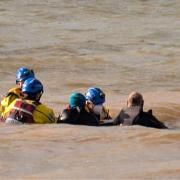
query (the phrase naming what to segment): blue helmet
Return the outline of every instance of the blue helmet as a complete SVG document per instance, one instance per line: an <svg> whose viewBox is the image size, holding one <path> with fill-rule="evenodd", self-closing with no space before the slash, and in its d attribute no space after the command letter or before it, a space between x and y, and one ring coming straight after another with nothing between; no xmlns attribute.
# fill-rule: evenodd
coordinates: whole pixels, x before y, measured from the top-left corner
<svg viewBox="0 0 180 180"><path fill-rule="evenodd" d="M79 107L81 109L85 106L85 102L86 100L84 95L80 93L76 92L74 92L70 95L69 100L69 104L71 108L75 107Z"/></svg>
<svg viewBox="0 0 180 180"><path fill-rule="evenodd" d="M32 94L36 94L40 92L43 92L43 87L42 83L38 80L34 78L27 78L29 79L25 80L24 84L23 82L22 91L23 93Z"/></svg>
<svg viewBox="0 0 180 180"><path fill-rule="evenodd" d="M34 77L34 73L33 70L29 69L25 67L20 67L16 72L16 82L23 81L27 80L26 79Z"/></svg>
<svg viewBox="0 0 180 180"><path fill-rule="evenodd" d="M103 104L105 101L105 95L103 91L99 88L95 87L90 87L87 91L85 95L86 96L86 100L88 100L92 102L92 103L96 105L101 104Z"/></svg>

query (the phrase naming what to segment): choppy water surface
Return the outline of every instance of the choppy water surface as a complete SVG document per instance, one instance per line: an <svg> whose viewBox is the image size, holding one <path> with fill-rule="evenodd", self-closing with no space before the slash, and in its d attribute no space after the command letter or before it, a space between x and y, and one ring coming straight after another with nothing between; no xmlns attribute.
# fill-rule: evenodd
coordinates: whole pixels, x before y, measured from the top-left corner
<svg viewBox="0 0 180 180"><path fill-rule="evenodd" d="M127 94L133 90L137 90L144 93L145 101L145 109L152 108L159 118L172 128L168 132L136 127L119 129L113 128L100 130L96 128L91 128L67 126L61 127L51 126L37 127L21 126L21 132L32 130L32 134L25 134L21 140L17 127L12 128L1 126L0 131L3 137L0 141L2 146L0 160L0 176L7 177L9 167L11 171L10 177L39 178L48 177L49 172L55 178L59 177L68 178L81 177L80 173L84 172L82 178L140 178L171 178L178 179L180 175L180 165L178 152L180 145L180 117L180 59L180 0L125 0L107 0L97 1L79 0L75 1L71 0L0 0L0 66L1 88L0 93L4 94L15 82L15 72L18 67L24 65L34 69L37 77L43 82L45 90L42 101L54 108L57 115L67 102L69 93L74 90L84 91L90 86L94 85L102 87L107 95L107 103L112 110L112 114L116 115L118 111L125 103ZM45 160L38 152L39 146L30 141L33 133L39 134L32 140L40 144L44 144L44 155L50 158ZM20 171L20 168L14 168L12 161L16 162L17 157L21 159L18 167L22 167L22 163L32 161L29 166ZM51 144L60 150L61 158L57 159L58 151L47 147ZM81 142L83 135L90 139L91 144L85 140ZM29 153L27 157L21 156L20 151ZM40 130L44 133L46 138L42 140ZM37 168L44 168L46 172L40 172ZM35 165L37 159L31 157L37 157L39 164ZM67 167L71 170L72 174L67 171ZM97 141L93 134L97 134ZM88 131L85 135L84 128ZM75 156L71 156L67 152L71 153ZM55 135L51 137L53 131ZM52 153L52 157L47 155ZM26 149L23 144L27 145ZM54 166L58 166L57 170Z"/></svg>

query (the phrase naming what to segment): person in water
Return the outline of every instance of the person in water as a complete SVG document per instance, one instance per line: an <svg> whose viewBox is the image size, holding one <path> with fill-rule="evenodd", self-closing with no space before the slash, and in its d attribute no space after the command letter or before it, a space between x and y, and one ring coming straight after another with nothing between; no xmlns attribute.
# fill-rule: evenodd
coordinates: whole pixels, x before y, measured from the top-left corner
<svg viewBox="0 0 180 180"><path fill-rule="evenodd" d="M140 93L136 92L133 92L129 94L127 102L127 107L123 108L118 115L114 120L114 125L121 125L119 124L126 125L140 125L148 127L163 129L167 129L167 127L154 116L153 117L152 110L147 111L149 112L144 112L143 110L144 102L143 97Z"/></svg>
<svg viewBox="0 0 180 180"><path fill-rule="evenodd" d="M99 124L103 124L112 125L113 123L112 117L111 117L109 113L109 109L108 109L104 106L105 100L105 94L100 88L96 87L89 87L85 94L86 100L86 106L91 113L95 113L94 114L97 118L99 122Z"/></svg>
<svg viewBox="0 0 180 180"><path fill-rule="evenodd" d="M74 92L70 95L69 100L69 104L67 108L63 110L62 114L58 117L58 119L57 123L67 123L77 125L82 125L97 126L99 125L99 121L97 117L96 117L94 113L90 112L88 108L86 106L86 99L84 95L78 92Z"/></svg>
<svg viewBox="0 0 180 180"><path fill-rule="evenodd" d="M6 109L3 118L1 115L1 121L10 124L14 124L33 123L41 123L39 124L48 123L54 123L55 121L55 116L53 110L43 104L41 104L40 100L43 93L43 87L42 83L38 80L34 78L29 78L23 83L22 88L23 98L16 98Z"/></svg>
<svg viewBox="0 0 180 180"><path fill-rule="evenodd" d="M33 70L29 69L25 67L19 67L21 68L17 69L16 74L16 86L10 89L7 94L2 100L0 106L0 113L3 117L3 114L6 109L14 100L18 98L22 98L23 96L23 94L21 90L23 84L25 80L29 78L34 77L34 73Z"/></svg>

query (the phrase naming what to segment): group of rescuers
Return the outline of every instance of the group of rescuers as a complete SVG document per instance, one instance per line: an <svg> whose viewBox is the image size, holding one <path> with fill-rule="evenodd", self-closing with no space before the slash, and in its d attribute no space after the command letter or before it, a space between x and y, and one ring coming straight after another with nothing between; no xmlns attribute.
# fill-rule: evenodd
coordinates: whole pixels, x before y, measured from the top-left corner
<svg viewBox="0 0 180 180"><path fill-rule="evenodd" d="M64 109L60 115L56 118L53 110L40 102L41 97L43 93L43 86L41 82L36 78L34 72L30 69L26 67L20 67L16 72L16 86L8 91L7 95L3 97L1 101L0 108L0 121L9 124L40 123L38 124L51 123L65 123L77 125L102 126L125 125L140 125L148 127L163 129L167 129L167 127L161 122L152 114L152 110L147 111L149 112L144 112L143 109L144 102L143 97L140 93L136 92L130 93L127 100L127 106L120 110L119 114L114 118L111 117L108 109L106 109L104 105L105 101L105 94L100 88L96 87L90 87L84 95L78 92L74 92L70 95L69 100L69 105Z"/></svg>

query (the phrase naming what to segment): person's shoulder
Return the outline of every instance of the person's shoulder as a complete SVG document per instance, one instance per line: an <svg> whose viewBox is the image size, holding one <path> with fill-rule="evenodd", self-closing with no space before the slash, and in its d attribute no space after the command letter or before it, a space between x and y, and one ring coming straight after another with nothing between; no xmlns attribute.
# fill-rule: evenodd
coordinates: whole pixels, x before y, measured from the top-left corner
<svg viewBox="0 0 180 180"><path fill-rule="evenodd" d="M152 110L150 110L146 112L142 111L140 114L140 118L145 124L145 126L157 128L163 129L167 129L169 127L166 127L164 123L159 120L154 114L153 116Z"/></svg>
<svg viewBox="0 0 180 180"><path fill-rule="evenodd" d="M19 97L21 96L21 88L17 86L16 86L12 87L12 88L8 90L8 92L6 96L13 95L15 95Z"/></svg>
<svg viewBox="0 0 180 180"><path fill-rule="evenodd" d="M60 114L58 118L58 121L56 122L61 123L65 123L76 124L80 123L78 122L78 118L80 113L76 108L72 108L68 107L64 109L63 110Z"/></svg>
<svg viewBox="0 0 180 180"><path fill-rule="evenodd" d="M152 110L148 110L147 112L143 111L142 110L140 114L141 118L145 119L150 120L153 122L160 122L158 118L154 115L153 116Z"/></svg>
<svg viewBox="0 0 180 180"><path fill-rule="evenodd" d="M66 108L64 109L63 109L62 113L62 117L64 115L68 117L72 117L70 118L77 116L75 115L79 114L79 111L75 108Z"/></svg>
<svg viewBox="0 0 180 180"><path fill-rule="evenodd" d="M20 87L16 86L14 86L10 88L8 92L16 91L20 90Z"/></svg>
<svg viewBox="0 0 180 180"><path fill-rule="evenodd" d="M42 103L36 105L36 110L38 110L44 112L54 112L53 109L44 104L40 104ZM34 104L36 104L35 102Z"/></svg>
<svg viewBox="0 0 180 180"><path fill-rule="evenodd" d="M55 118L56 120L55 115L53 109L43 104L40 104L36 105L36 107L33 113L35 123L51 123L55 122Z"/></svg>
<svg viewBox="0 0 180 180"><path fill-rule="evenodd" d="M16 99L21 97L21 91L18 87L14 87L10 89L6 94L7 95L4 95L2 100L1 103L4 103L5 101L6 107L8 105Z"/></svg>
<svg viewBox="0 0 180 180"><path fill-rule="evenodd" d="M148 110L147 112L143 111L140 112L140 116L143 116L144 118L157 119L154 115L153 116L152 110Z"/></svg>

